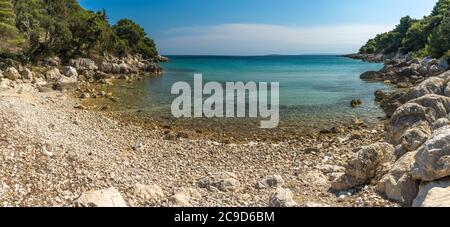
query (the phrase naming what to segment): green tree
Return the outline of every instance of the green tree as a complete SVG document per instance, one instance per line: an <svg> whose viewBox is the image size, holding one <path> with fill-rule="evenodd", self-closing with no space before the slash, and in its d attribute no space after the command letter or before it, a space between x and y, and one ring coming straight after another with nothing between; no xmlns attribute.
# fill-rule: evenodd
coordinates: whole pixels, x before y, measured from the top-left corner
<svg viewBox="0 0 450 227"><path fill-rule="evenodd" d="M22 44L23 40L20 35L19 31L15 25L16 14L15 14L11 0L0 0L0 53L16 52L19 44Z"/></svg>
<svg viewBox="0 0 450 227"><path fill-rule="evenodd" d="M429 46L429 51L432 56L436 57L440 57L445 54L450 50L450 12L449 10L446 14L438 27L437 26L431 35L430 35L428 40Z"/></svg>
<svg viewBox="0 0 450 227"><path fill-rule="evenodd" d="M118 21L116 25L112 26L118 38L124 41L120 42L126 42L130 48L132 52L140 54L145 58L150 58L155 56L158 54L155 46L154 41L147 37L147 35L142 27L132 21L128 19L123 19Z"/></svg>

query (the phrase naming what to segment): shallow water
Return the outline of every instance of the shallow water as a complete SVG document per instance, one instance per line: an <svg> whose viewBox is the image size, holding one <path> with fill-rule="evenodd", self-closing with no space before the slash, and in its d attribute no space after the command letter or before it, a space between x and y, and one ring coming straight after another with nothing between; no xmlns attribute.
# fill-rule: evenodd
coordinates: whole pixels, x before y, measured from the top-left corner
<svg viewBox="0 0 450 227"><path fill-rule="evenodd" d="M260 82L280 82L280 127L297 127L302 124L317 127L330 123L358 118L368 121L373 121L384 115L374 101L374 92L379 89L389 90L389 87L381 83L377 83L360 80L359 75L365 71L381 69L382 64L368 63L338 56L280 56L246 57L196 56L169 56L171 61L163 64L164 75L156 77L147 77L143 80L127 84L119 84L113 88L114 94L122 100L115 106L125 106L129 109L140 109L154 117L158 116L176 122L197 127L217 127L218 129L243 127L242 122L246 122L256 128L258 120L252 119L171 119L170 108L172 100L176 97L169 92L174 82L185 81L192 84L194 73L202 73L204 82L215 81L222 83L240 81L247 82L251 81ZM350 101L356 98L361 98L364 104L358 108L350 108Z"/></svg>

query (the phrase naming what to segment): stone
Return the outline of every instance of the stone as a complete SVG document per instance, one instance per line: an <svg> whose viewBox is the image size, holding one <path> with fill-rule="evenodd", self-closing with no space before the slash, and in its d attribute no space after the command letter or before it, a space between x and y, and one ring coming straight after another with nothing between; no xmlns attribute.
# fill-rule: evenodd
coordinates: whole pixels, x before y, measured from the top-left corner
<svg viewBox="0 0 450 227"><path fill-rule="evenodd" d="M164 198L164 193L161 187L155 184L147 185L140 184L136 184L133 188L133 193L138 197L142 199L147 203L152 205L153 206L161 203L161 202Z"/></svg>
<svg viewBox="0 0 450 227"><path fill-rule="evenodd" d="M23 80L26 82L31 82L33 79L34 75L32 71L27 68L24 68L21 73L22 79Z"/></svg>
<svg viewBox="0 0 450 227"><path fill-rule="evenodd" d="M450 207L450 179L447 178L442 180L428 183L423 183L420 187L419 192L417 197L413 203L413 207L446 207L446 208Z"/></svg>
<svg viewBox="0 0 450 227"><path fill-rule="evenodd" d="M418 152L411 152L406 154L402 157L394 164L392 169L378 182L376 190L386 195L388 199L394 200L403 204L410 206L417 194L419 189L419 181L414 180L411 174L411 172L415 162L415 156Z"/></svg>
<svg viewBox="0 0 450 227"><path fill-rule="evenodd" d="M385 91L380 90L376 90L378 91L375 91L375 101L379 102L389 97L389 93L388 95Z"/></svg>
<svg viewBox="0 0 450 227"><path fill-rule="evenodd" d="M174 192L174 194L170 197L169 201L176 207L192 207L192 201L201 199L201 195L196 188L181 188Z"/></svg>
<svg viewBox="0 0 450 227"><path fill-rule="evenodd" d="M105 189L103 190L86 192L81 195L75 202L75 206L80 207L127 207L127 205L125 201L118 190L114 188L108 188L110 189Z"/></svg>
<svg viewBox="0 0 450 227"><path fill-rule="evenodd" d="M309 208L328 208L332 206L328 204L313 202L309 201L305 203L304 206L304 207Z"/></svg>
<svg viewBox="0 0 450 227"><path fill-rule="evenodd" d="M414 99L419 98L426 95L431 94L443 95L444 91L444 88L445 80L442 79L437 77L431 77L418 85L412 88L405 96L405 102Z"/></svg>
<svg viewBox="0 0 450 227"><path fill-rule="evenodd" d="M363 104L362 100L360 99L355 99L350 102L352 103L350 103L353 108L355 108Z"/></svg>
<svg viewBox="0 0 450 227"><path fill-rule="evenodd" d="M210 176L203 178L198 181L198 185L202 188L208 188L212 187L216 188L221 191L226 192L235 192L239 190L240 188L240 183L236 174L228 172L222 172L220 173L215 173L210 175Z"/></svg>
<svg viewBox="0 0 450 227"><path fill-rule="evenodd" d="M13 81L17 80L21 78L21 76L17 70L17 69L13 67L10 67L6 69L3 73L4 77L12 81Z"/></svg>
<svg viewBox="0 0 450 227"><path fill-rule="evenodd" d="M426 142L431 135L432 133L430 128L426 126L422 125L417 127L410 129L405 132L401 138L401 144L403 149L407 152L414 151L416 150Z"/></svg>
<svg viewBox="0 0 450 227"><path fill-rule="evenodd" d="M331 185L331 189L339 191L348 189L368 183L372 180L379 180L388 170L395 159L394 154L395 150L393 146L387 143L376 143L368 146L362 147L348 163L346 167L345 173L338 175L337 178L332 181Z"/></svg>
<svg viewBox="0 0 450 227"><path fill-rule="evenodd" d="M328 189L330 186L330 184L327 177L319 171L311 171L303 175L300 176L304 182L310 185L313 185L321 187L325 189Z"/></svg>
<svg viewBox="0 0 450 227"><path fill-rule="evenodd" d="M77 71L74 67L70 66L65 66L63 69L63 74L67 77L78 77L78 73Z"/></svg>
<svg viewBox="0 0 450 227"><path fill-rule="evenodd" d="M429 94L413 100L409 101L409 103L416 103L424 107L432 109L436 118L437 119L447 117L448 113L450 113L450 97L443 96L441 95Z"/></svg>
<svg viewBox="0 0 450 227"><path fill-rule="evenodd" d="M61 61L59 57L48 57L44 59L44 64L48 66L52 66L55 67L59 66Z"/></svg>
<svg viewBox="0 0 450 227"><path fill-rule="evenodd" d="M316 168L321 171L321 172L325 174L338 173L343 173L345 172L345 168L340 166L325 164L321 165Z"/></svg>
<svg viewBox="0 0 450 227"><path fill-rule="evenodd" d="M387 133L386 138L388 142L392 144L397 145L401 143L401 139L405 132L410 129L415 127L420 124L431 125L436 120L435 113L431 108L427 108L420 105L416 103L407 103L398 108L393 115L388 124L387 129Z"/></svg>
<svg viewBox="0 0 450 227"><path fill-rule="evenodd" d="M75 67L78 71L85 70L94 71L98 69L97 65L96 64L93 60L85 58L76 58L78 59L73 59L69 61L70 66L71 66Z"/></svg>
<svg viewBox="0 0 450 227"><path fill-rule="evenodd" d="M430 77L435 76L441 73L443 70L436 65L432 65L429 69L429 71L428 76Z"/></svg>
<svg viewBox="0 0 450 227"><path fill-rule="evenodd" d="M379 72L375 71L370 71L366 72L362 74L361 74L360 78L364 80L375 80L379 79L379 78L381 74Z"/></svg>
<svg viewBox="0 0 450 227"><path fill-rule="evenodd" d="M62 76L59 70L60 69L54 68L46 72L45 77L47 81L51 82L55 82L59 80Z"/></svg>
<svg viewBox="0 0 450 227"><path fill-rule="evenodd" d="M445 126L433 132L433 134L429 140L419 149L416 156L416 160L414 168L412 172L413 177L418 180L427 181L433 181L450 176L450 126Z"/></svg>
<svg viewBox="0 0 450 227"><path fill-rule="evenodd" d="M437 67L438 67L440 71L445 71L450 68L449 67L448 57L444 57L446 56L443 57L439 59L438 58Z"/></svg>
<svg viewBox="0 0 450 227"><path fill-rule="evenodd" d="M428 73L428 68L426 66L422 65L420 65L417 70L420 74L422 76L426 76Z"/></svg>
<svg viewBox="0 0 450 227"><path fill-rule="evenodd" d="M120 73L127 74L132 72L132 71L131 67L127 64L126 63L122 63L119 65L120 69Z"/></svg>
<svg viewBox="0 0 450 227"><path fill-rule="evenodd" d="M444 95L448 97L450 97L450 83L447 83L444 89Z"/></svg>
<svg viewBox="0 0 450 227"><path fill-rule="evenodd" d="M277 190L270 195L269 200L269 207L295 207L299 205L294 201L293 196L293 194L291 190L282 188L278 188Z"/></svg>
<svg viewBox="0 0 450 227"><path fill-rule="evenodd" d="M437 120L433 125L433 129L436 130L443 127L450 125L450 122L448 118L441 118Z"/></svg>
<svg viewBox="0 0 450 227"><path fill-rule="evenodd" d="M266 176L265 182L269 187L276 188L281 187L286 183L280 175L271 175L267 177Z"/></svg>
<svg viewBox="0 0 450 227"><path fill-rule="evenodd" d="M388 118L392 117L396 110L403 104L402 99L405 93L401 92L394 92L380 102L380 106L383 110Z"/></svg>

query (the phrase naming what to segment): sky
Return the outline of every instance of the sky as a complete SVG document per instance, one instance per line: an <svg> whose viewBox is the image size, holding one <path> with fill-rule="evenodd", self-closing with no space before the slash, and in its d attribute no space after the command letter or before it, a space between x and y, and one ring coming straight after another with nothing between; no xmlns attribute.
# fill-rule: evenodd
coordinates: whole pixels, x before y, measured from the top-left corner
<svg viewBox="0 0 450 227"><path fill-rule="evenodd" d="M409 15L415 18L421 18L430 13L437 0L79 0L80 4L85 8L91 10L107 9L111 24L122 18L130 18L140 24L157 44L159 52L164 55L252 55L285 54L291 55L302 54L335 54L354 53L369 39L380 33L389 31L397 24L401 17Z"/></svg>

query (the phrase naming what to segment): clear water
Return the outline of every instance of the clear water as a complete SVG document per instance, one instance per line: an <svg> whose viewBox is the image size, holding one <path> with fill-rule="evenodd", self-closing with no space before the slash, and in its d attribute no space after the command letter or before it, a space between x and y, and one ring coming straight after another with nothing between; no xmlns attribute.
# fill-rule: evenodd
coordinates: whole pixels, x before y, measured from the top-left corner
<svg viewBox="0 0 450 227"><path fill-rule="evenodd" d="M162 64L165 73L159 77L152 77L128 86L129 89L122 93L131 97L126 99L128 104L135 108L145 109L147 112L170 116L170 104L175 97L170 94L171 87L175 82L182 81L192 83L194 72L203 74L204 83L209 81L226 82L236 81L275 82L280 82L280 110L281 121L288 125L292 122L318 122L322 120L331 121L357 118L368 119L374 119L383 115L379 108L374 101L374 92L379 89L389 89L385 84L364 81L359 78L360 74L366 71L380 69L382 64L367 63L360 61L338 56L278 56L244 57L204 56L169 56L170 62ZM359 108L351 108L350 101L356 98L362 99L364 104Z"/></svg>

